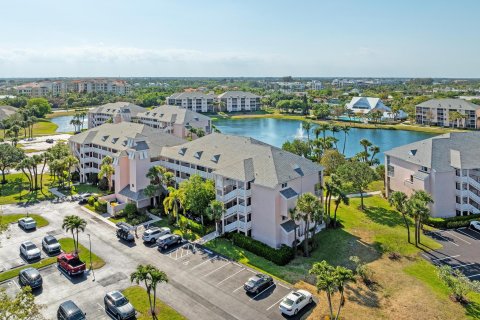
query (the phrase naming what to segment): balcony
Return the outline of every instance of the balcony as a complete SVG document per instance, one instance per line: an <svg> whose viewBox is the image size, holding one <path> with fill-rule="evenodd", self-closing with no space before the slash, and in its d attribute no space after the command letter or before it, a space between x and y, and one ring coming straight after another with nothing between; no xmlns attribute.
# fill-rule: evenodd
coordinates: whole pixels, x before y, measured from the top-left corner
<svg viewBox="0 0 480 320"><path fill-rule="evenodd" d="M231 207L227 209L226 208L225 217L227 217L234 214L238 212L238 205L235 205Z"/></svg>
<svg viewBox="0 0 480 320"><path fill-rule="evenodd" d="M237 197L237 189L234 189L228 193L221 196L220 197L223 202L227 202Z"/></svg>
<svg viewBox="0 0 480 320"><path fill-rule="evenodd" d="M238 225L237 227L238 221L234 221L236 222L233 222L224 226L224 232L230 232L238 229Z"/></svg>

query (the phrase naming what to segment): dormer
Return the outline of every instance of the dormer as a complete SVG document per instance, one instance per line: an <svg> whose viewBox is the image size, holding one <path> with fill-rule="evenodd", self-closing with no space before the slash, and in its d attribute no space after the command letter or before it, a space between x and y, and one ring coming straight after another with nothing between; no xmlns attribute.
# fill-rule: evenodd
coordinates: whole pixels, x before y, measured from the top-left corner
<svg viewBox="0 0 480 320"><path fill-rule="evenodd" d="M178 153L183 156L183 154L184 156L187 150L187 148L183 147L179 150L179 152Z"/></svg>
<svg viewBox="0 0 480 320"><path fill-rule="evenodd" d="M197 151L194 155L194 156L196 159L200 159L202 155L203 151Z"/></svg>

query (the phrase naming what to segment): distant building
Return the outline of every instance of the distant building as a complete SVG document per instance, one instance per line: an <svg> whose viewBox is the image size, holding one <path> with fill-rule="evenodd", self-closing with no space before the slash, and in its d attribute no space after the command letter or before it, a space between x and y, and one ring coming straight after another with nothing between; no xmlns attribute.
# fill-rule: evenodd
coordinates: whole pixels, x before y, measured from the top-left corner
<svg viewBox="0 0 480 320"><path fill-rule="evenodd" d="M446 127L456 127L478 129L480 125L480 106L477 105L462 99L432 99L416 105L415 114L416 123L441 126ZM463 119L451 119L451 113L455 111L463 115Z"/></svg>
<svg viewBox="0 0 480 320"><path fill-rule="evenodd" d="M169 133L181 138L187 138L190 134L190 128L200 129L203 130L204 134L210 134L212 131L211 118L193 111L176 106L167 105L163 105L150 110L146 110L137 114L134 121L140 123L144 124L167 133Z"/></svg>
<svg viewBox="0 0 480 320"><path fill-rule="evenodd" d="M64 94L68 92L89 93L101 92L106 93L114 93L120 95L129 94L131 86L125 80L100 79L83 79L81 80L65 80L43 81L27 83L14 87L17 93L33 97L56 96Z"/></svg>
<svg viewBox="0 0 480 320"><path fill-rule="evenodd" d="M382 114L382 119L392 119L396 118L399 119L403 119L407 117L407 114L401 110L396 114L393 113L390 107L384 105L384 104L379 98L365 97L353 97L351 101L346 105L347 110L353 113L367 114L376 111L380 111Z"/></svg>
<svg viewBox="0 0 480 320"><path fill-rule="evenodd" d="M168 97L166 99L168 105L173 105L190 110L197 112L213 112L215 107L214 103L215 101L215 95L211 94L206 94L202 92L195 91L193 92L187 92L175 93Z"/></svg>
<svg viewBox="0 0 480 320"><path fill-rule="evenodd" d="M430 206L432 217L446 217L475 214L480 214L480 132L453 132L392 149L385 152L385 161L386 167L385 178L387 197L394 191L400 191L410 195L417 190L423 190L430 194L434 201Z"/></svg>
<svg viewBox="0 0 480 320"><path fill-rule="evenodd" d="M323 87L321 81L316 80L312 80L309 85L310 85L310 89L313 90L321 90Z"/></svg>
<svg viewBox="0 0 480 320"><path fill-rule="evenodd" d="M253 94L249 92L237 91L228 91L223 93L218 96L218 100L224 104L223 108L227 108L225 109L229 112L242 111L252 111L259 110L261 106L260 100L260 96Z"/></svg>
<svg viewBox="0 0 480 320"><path fill-rule="evenodd" d="M0 121L10 117L18 111L18 109L14 107L6 105L2 106L0 106Z"/></svg>
<svg viewBox="0 0 480 320"><path fill-rule="evenodd" d="M131 122L135 118L138 113L146 111L144 108L129 102L116 102L114 103L108 103L95 108L88 111L88 128L90 129L111 121L113 123L127 122Z"/></svg>

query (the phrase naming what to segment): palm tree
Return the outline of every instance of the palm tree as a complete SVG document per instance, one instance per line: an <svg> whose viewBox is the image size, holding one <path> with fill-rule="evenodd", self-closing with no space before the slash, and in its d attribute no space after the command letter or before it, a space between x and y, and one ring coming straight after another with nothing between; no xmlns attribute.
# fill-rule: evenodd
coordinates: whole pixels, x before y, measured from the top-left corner
<svg viewBox="0 0 480 320"><path fill-rule="evenodd" d="M297 210L294 209L296 208L290 208L289 211L290 216L293 221L295 225L294 230L294 241L293 245L294 249L294 257L296 257L297 253L298 242L297 239L297 232L298 224L296 223L299 219L300 221L300 217Z"/></svg>
<svg viewBox="0 0 480 320"><path fill-rule="evenodd" d="M133 284L134 281L138 286L141 283L143 283L146 289L149 301L151 315L153 320L157 319L156 312L156 296L157 288L158 284L168 282L168 278L166 274L162 271L158 269L152 265L149 264L145 265L138 265L136 270L130 274L130 280ZM153 290L153 300L151 294L151 293Z"/></svg>
<svg viewBox="0 0 480 320"><path fill-rule="evenodd" d="M406 194L402 192L398 191L393 191L388 200L390 205L390 206L394 207L397 211L401 213L407 230L408 240L409 243L411 243L410 233L409 228L409 224L407 218L407 202L408 198Z"/></svg>
<svg viewBox="0 0 480 320"><path fill-rule="evenodd" d="M315 134L315 139L319 139L319 137L322 132L322 127L320 126L316 126L313 130L314 136Z"/></svg>
<svg viewBox="0 0 480 320"><path fill-rule="evenodd" d="M433 203L433 198L426 191L420 190L415 192L410 198L407 203L407 208L408 212L415 222L415 244L417 247L420 242L420 231L422 226L422 222L429 217L430 212L429 207L428 209L429 204Z"/></svg>
<svg viewBox="0 0 480 320"><path fill-rule="evenodd" d="M341 130L342 129L338 126L336 125L332 125L334 126L331 126L331 130L333 138L335 138L335 149L338 149L337 146L338 139L336 139L335 134L335 133L339 133Z"/></svg>
<svg viewBox="0 0 480 320"><path fill-rule="evenodd" d="M196 130L196 134L198 138L200 138L204 136L205 136L205 131L201 128L197 128Z"/></svg>
<svg viewBox="0 0 480 320"><path fill-rule="evenodd" d="M15 146L17 145L19 134L21 127L17 124L13 124L7 131L6 133L8 137L10 137L12 140L12 145Z"/></svg>
<svg viewBox="0 0 480 320"><path fill-rule="evenodd" d="M336 220L337 215L337 211L340 204L342 203L348 206L349 204L349 198L346 192L345 192L339 188L337 188L337 196L335 200L334 201L335 205L333 221L334 221L334 228L338 227L337 226L337 218Z"/></svg>
<svg viewBox="0 0 480 320"><path fill-rule="evenodd" d="M168 192L169 190L168 196L164 199L163 203L165 214L168 214L167 215L171 212L173 216L176 220L177 225L178 223L178 212L180 207L183 200L183 193L180 189L176 189L172 187L168 187Z"/></svg>
<svg viewBox="0 0 480 320"><path fill-rule="evenodd" d="M350 127L345 125L345 126L342 127L341 130L342 131L344 132L344 141L342 154L346 155L345 154L345 151L347 139L347 137L349 133L350 129Z"/></svg>
<svg viewBox="0 0 480 320"><path fill-rule="evenodd" d="M316 196L311 193L304 193L298 197L296 206L295 208L298 219L303 220L304 224L304 237L305 235L304 244L304 256L309 257L309 242L308 244L310 230L309 225L310 227L310 221L312 221L315 213L320 210L318 207L322 207L320 200Z"/></svg>
<svg viewBox="0 0 480 320"><path fill-rule="evenodd" d="M215 222L216 230L218 233L218 221L222 218L226 211L223 202L216 200L212 200L206 210L206 213L207 217Z"/></svg>
<svg viewBox="0 0 480 320"><path fill-rule="evenodd" d="M310 132L312 128L313 127L312 122L308 121L303 121L302 123L302 127L306 132L307 136L307 140L309 146L310 144Z"/></svg>
<svg viewBox="0 0 480 320"><path fill-rule="evenodd" d="M371 166L372 165L374 164L374 159L375 155L379 153L380 152L380 148L377 146L371 146L369 149L370 152L372 152L371 157L369 162Z"/></svg>
<svg viewBox="0 0 480 320"><path fill-rule="evenodd" d="M102 160L100 170L98 174L98 178L101 179L106 176L108 182L109 190L113 189L112 188L112 177L115 172L113 165L113 161L112 157L108 156L105 156Z"/></svg>
<svg viewBox="0 0 480 320"><path fill-rule="evenodd" d="M78 254L79 238L79 231L80 231L84 232L86 227L87 221L78 216L74 215L69 215L65 217L63 221L62 228L63 229L68 232L70 231L72 234L72 238L74 243L75 253ZM76 233L76 238L75 236Z"/></svg>
<svg viewBox="0 0 480 320"><path fill-rule="evenodd" d="M323 123L318 126L320 131L322 132L324 143L326 140L326 131L327 131L330 129L330 125L325 123Z"/></svg>
<svg viewBox="0 0 480 320"><path fill-rule="evenodd" d="M150 198L153 198L153 205L156 209L157 205L156 201L157 191L157 187L151 184L149 184L149 185L145 187L144 192L145 195Z"/></svg>
<svg viewBox="0 0 480 320"><path fill-rule="evenodd" d="M85 118L87 115L86 111L82 111L82 113L81 111L79 115L81 118L81 130L83 130L84 122Z"/></svg>
<svg viewBox="0 0 480 320"><path fill-rule="evenodd" d="M363 146L364 150L363 156L364 154L364 158L363 160L368 163L368 158L369 154L368 152L368 148L372 146L372 144L369 140L365 139L361 139L359 143L360 143L361 146Z"/></svg>

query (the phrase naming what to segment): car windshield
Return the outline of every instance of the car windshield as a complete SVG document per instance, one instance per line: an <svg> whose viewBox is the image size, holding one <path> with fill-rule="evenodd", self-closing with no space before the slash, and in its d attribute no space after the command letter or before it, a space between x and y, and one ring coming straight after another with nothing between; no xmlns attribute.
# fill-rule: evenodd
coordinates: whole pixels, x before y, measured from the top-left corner
<svg viewBox="0 0 480 320"><path fill-rule="evenodd" d="M251 286L255 286L256 284L260 282L260 279L250 279L247 281L247 285Z"/></svg>
<svg viewBox="0 0 480 320"><path fill-rule="evenodd" d="M54 238L46 238L45 241L48 245L49 243L49 245L58 243L58 241Z"/></svg>
<svg viewBox="0 0 480 320"><path fill-rule="evenodd" d="M281 302L284 304L288 306L292 306L294 303L294 301L288 298L286 298Z"/></svg>
<svg viewBox="0 0 480 320"><path fill-rule="evenodd" d="M124 297L120 299L115 302L115 305L118 307L125 305L128 303L128 300Z"/></svg>
<svg viewBox="0 0 480 320"><path fill-rule="evenodd" d="M36 249L36 246L32 243L28 244L25 244L26 250L31 250Z"/></svg>
<svg viewBox="0 0 480 320"><path fill-rule="evenodd" d="M81 320L85 319L85 315L79 310L77 311L73 314L69 316L68 320Z"/></svg>

